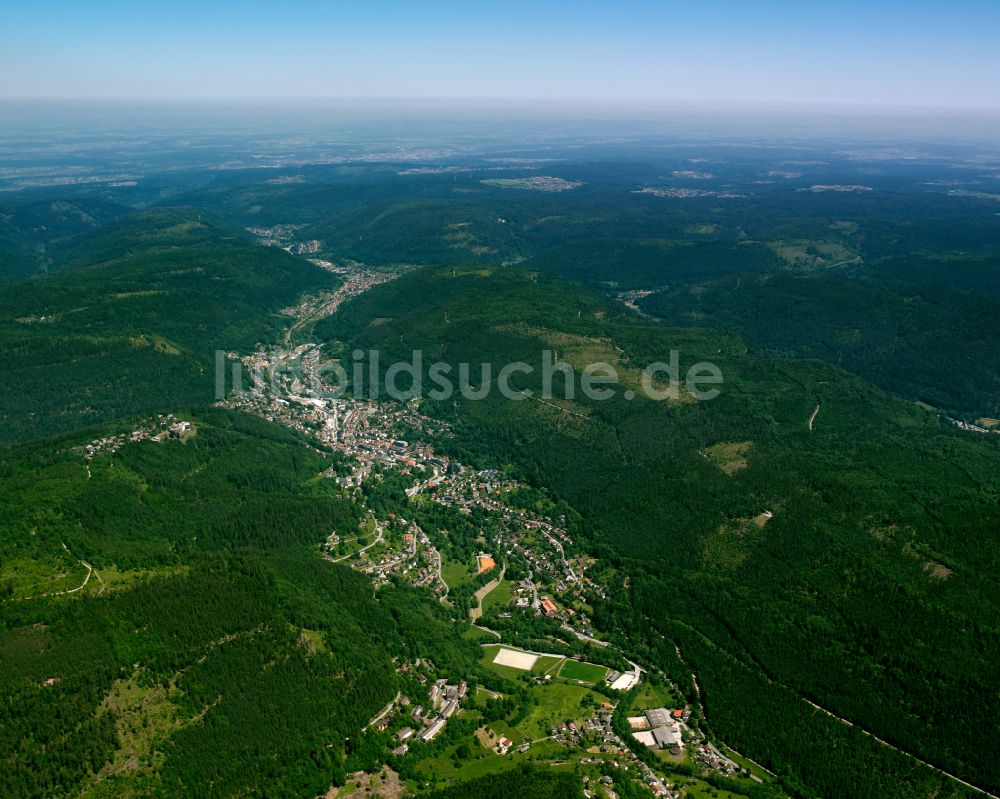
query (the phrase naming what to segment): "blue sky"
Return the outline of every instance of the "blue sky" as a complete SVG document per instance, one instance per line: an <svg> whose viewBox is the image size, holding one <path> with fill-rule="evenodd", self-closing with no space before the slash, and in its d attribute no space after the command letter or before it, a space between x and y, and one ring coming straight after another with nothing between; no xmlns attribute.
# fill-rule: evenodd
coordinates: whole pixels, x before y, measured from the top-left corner
<svg viewBox="0 0 1000 799"><path fill-rule="evenodd" d="M1000 3L995 0L943 2L730 0L558 2L410 0L244 2L25 0L0 0L0 97L153 98L238 97L350 97L541 98L646 100L707 103L825 103L1000 107Z"/></svg>

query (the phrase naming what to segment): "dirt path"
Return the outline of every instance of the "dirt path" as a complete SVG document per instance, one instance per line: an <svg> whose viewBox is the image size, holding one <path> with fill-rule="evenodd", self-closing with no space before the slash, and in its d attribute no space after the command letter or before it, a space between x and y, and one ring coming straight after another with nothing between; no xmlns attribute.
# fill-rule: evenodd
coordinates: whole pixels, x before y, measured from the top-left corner
<svg viewBox="0 0 1000 799"><path fill-rule="evenodd" d="M76 593L83 590L88 584L93 575L100 582L101 586L99 594L104 592L106 585L103 580L93 567L92 565L85 561L79 559L78 563L87 569L87 573L80 585L74 588L67 589L19 598L11 601L27 601L49 597L62 596ZM62 545L63 548L68 554L70 551L63 542Z"/></svg>
<svg viewBox="0 0 1000 799"><path fill-rule="evenodd" d="M401 692L398 690L396 696L377 714L369 722L362 730L366 730L375 725L389 714L402 696Z"/></svg>
<svg viewBox="0 0 1000 799"><path fill-rule="evenodd" d="M362 554L376 545L381 542L383 535L383 527L377 524L376 526L377 536L375 540L353 553L330 560L335 563L343 561L356 555L360 556Z"/></svg>
<svg viewBox="0 0 1000 799"><path fill-rule="evenodd" d="M469 614L472 621L475 622L479 620L482 614L482 603L486 596L497 587L503 580L505 572L505 564L502 564L501 570L498 576L493 580L482 587L473 595L476 602L475 606L470 608Z"/></svg>
<svg viewBox="0 0 1000 799"><path fill-rule="evenodd" d="M496 631L478 624L473 623L472 626L495 637L498 641L502 641L502 637L500 633Z"/></svg>
<svg viewBox="0 0 1000 799"><path fill-rule="evenodd" d="M587 421L591 420L588 415L560 406L559 405L529 394L524 392L521 392L525 398L532 399L540 403L551 407L564 413L571 414Z"/></svg>
<svg viewBox="0 0 1000 799"><path fill-rule="evenodd" d="M856 256L856 257L832 264L823 268L827 269L833 269L842 266L859 262L863 262L861 256Z"/></svg>
<svg viewBox="0 0 1000 799"><path fill-rule="evenodd" d="M820 405L818 403L808 421L808 428L811 432L813 429L814 422L820 410Z"/></svg>
<svg viewBox="0 0 1000 799"><path fill-rule="evenodd" d="M445 580L443 579L442 572L443 559L441 553L430 544L430 547L436 557L436 576L437 580L444 589L439 601L443 604L447 603L447 599L450 588Z"/></svg>

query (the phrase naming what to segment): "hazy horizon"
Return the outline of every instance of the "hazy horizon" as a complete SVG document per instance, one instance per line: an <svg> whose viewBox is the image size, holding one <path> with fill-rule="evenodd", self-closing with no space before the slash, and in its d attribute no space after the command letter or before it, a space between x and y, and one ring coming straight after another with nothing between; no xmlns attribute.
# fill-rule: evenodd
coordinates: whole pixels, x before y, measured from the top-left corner
<svg viewBox="0 0 1000 799"><path fill-rule="evenodd" d="M978 144L993 149L1000 130L1000 109L888 108L841 104L738 104L592 99L517 100L490 98L195 98L102 99L94 98L0 98L0 137L10 142L26 137L42 140L58 135L154 132L159 137L194 135L302 137L314 141L361 138L421 140L430 137L499 139L512 136L589 140L615 137L625 141L652 137L681 141L717 141L820 140Z"/></svg>
<svg viewBox="0 0 1000 799"><path fill-rule="evenodd" d="M486 3L473 6L442 0L416 5L382 1L346 8L302 0L276 6L227 0L205 8L188 0L137 7L116 1L94 6L58 1L44 5L14 1L6 6L0 40L0 98L194 99L237 98L484 98L492 100L577 101L611 97L620 102L794 105L1000 109L1000 56L993 40L1000 25L1000 6L980 0L965 0L945 6L927 1L792 5L771 0L750 5L729 0L698 5L638 0L612 6L587 0L567 8L555 3Z"/></svg>

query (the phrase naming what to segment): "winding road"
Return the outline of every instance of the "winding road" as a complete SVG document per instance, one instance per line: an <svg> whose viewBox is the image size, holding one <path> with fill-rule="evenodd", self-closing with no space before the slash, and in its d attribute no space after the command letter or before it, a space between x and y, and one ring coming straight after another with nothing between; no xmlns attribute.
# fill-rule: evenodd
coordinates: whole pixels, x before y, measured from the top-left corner
<svg viewBox="0 0 1000 799"><path fill-rule="evenodd" d="M376 526L377 536L375 540L355 552L330 560L335 563L340 562L357 555L359 556L376 545L382 540L383 534L383 527L377 523Z"/></svg>

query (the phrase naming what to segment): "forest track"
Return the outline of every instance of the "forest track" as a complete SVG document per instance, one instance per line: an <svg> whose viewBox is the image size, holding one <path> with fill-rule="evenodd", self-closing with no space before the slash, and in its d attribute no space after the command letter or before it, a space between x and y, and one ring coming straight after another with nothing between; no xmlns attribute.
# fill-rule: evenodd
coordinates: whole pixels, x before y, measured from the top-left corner
<svg viewBox="0 0 1000 799"><path fill-rule="evenodd" d="M504 578L505 570L505 564L502 564L499 575L493 580L475 592L473 596L476 601L475 606L470 608L469 612L470 618L473 622L478 621L482 614L482 603L487 595L500 585Z"/></svg>
<svg viewBox="0 0 1000 799"><path fill-rule="evenodd" d="M812 432L815 420L820 410L820 404L817 404L808 421L808 429Z"/></svg>

